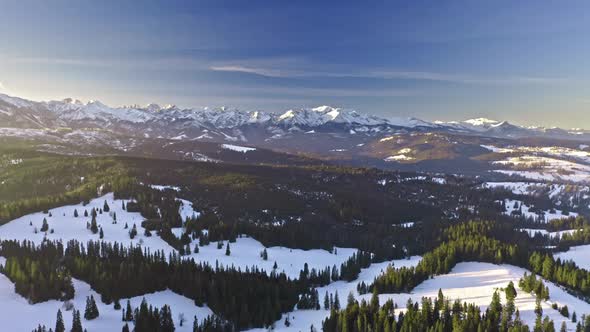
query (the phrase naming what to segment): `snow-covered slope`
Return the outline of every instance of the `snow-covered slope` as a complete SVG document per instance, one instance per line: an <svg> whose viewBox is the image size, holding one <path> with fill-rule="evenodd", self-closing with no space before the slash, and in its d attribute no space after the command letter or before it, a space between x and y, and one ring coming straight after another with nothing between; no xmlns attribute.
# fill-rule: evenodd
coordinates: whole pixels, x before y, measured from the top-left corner
<svg viewBox="0 0 590 332"><path fill-rule="evenodd" d="M40 324L54 328L58 309L62 311L65 325L67 332L71 328L72 316L72 311L66 311L64 302L54 300L32 305L24 298L14 292L14 284L2 274L0 274L0 310L2 314L2 330L14 332L29 332ZM192 300L167 290L165 291L147 294L129 299L132 307L137 308L144 298L150 304L159 308L166 304L170 306L177 331L192 331L192 320L195 315L200 321L214 313L209 308L196 306ZM112 305L106 305L100 301L96 301L100 315L97 319L90 321L83 319L82 324L87 331L98 332L105 332L120 331L124 324L121 320L121 310L115 310ZM100 295L93 291L87 283L74 279L72 279L75 290L75 297L69 302L78 310L84 312L86 297L91 295L100 300ZM181 328L178 319L181 313L187 320ZM127 299L121 299L122 306L126 305Z"/></svg>
<svg viewBox="0 0 590 332"><path fill-rule="evenodd" d="M403 311L407 302L410 298L415 302L424 297L436 298L440 288L444 295L452 300L459 299L463 302L474 303L484 310L489 306L494 292L506 287L511 280L517 286L520 278L526 273L531 274L530 271L510 265L499 265L476 262L464 262L456 265L449 274L437 276L424 282L416 287L410 294L380 294L380 302L384 303L387 299L392 299L399 307L398 311ZM558 311L551 308L552 303L557 303L560 307L565 305L579 314L590 311L590 304L583 301L568 293L553 283L543 280L549 289L550 299L542 302L543 314L549 316L558 328L564 320L571 331L575 331L575 323L561 315ZM520 311L521 319L530 326L534 326L536 316L534 312L535 304L535 297L517 288L518 295L515 301L516 308ZM362 297L369 301L371 295L367 294ZM505 299L502 295L502 302L506 303Z"/></svg>

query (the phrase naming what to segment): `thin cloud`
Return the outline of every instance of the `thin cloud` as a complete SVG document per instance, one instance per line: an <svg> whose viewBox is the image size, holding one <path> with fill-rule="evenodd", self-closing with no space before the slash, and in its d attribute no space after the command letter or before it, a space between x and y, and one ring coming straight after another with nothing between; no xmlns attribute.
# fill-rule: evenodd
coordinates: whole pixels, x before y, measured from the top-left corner
<svg viewBox="0 0 590 332"><path fill-rule="evenodd" d="M408 89L383 89L349 88L321 88L299 87L271 87L265 86L263 87L233 87L231 90L235 92L244 93L269 94L285 95L307 97L404 97L421 95L423 91Z"/></svg>
<svg viewBox="0 0 590 332"><path fill-rule="evenodd" d="M210 69L214 71L227 72L233 72L242 73L255 74L260 76L271 77L290 77L294 75L286 73L278 70L257 68L254 68L242 66L227 65L229 66L211 66Z"/></svg>
<svg viewBox="0 0 590 332"><path fill-rule="evenodd" d="M488 84L497 85L520 84L548 84L561 83L568 80L562 78L542 77L513 76L505 77L483 77L468 75L449 74L433 72L409 71L378 71L370 73L372 77L377 77L387 79L401 79L416 80L435 81L452 83L471 84Z"/></svg>
<svg viewBox="0 0 590 332"><path fill-rule="evenodd" d="M13 62L31 64L95 67L120 67L142 69L173 68L187 70L208 70L217 72L240 73L272 78L369 78L391 80L410 80L472 85L545 85L565 83L569 79L554 77L544 77L515 75L494 77L488 76L464 74L455 74L427 71L386 70L388 69L351 71L347 69L339 69L333 68L329 71L315 70L313 63L305 59L291 58L264 58L246 59L222 63L205 59L177 57L150 59L137 59L117 58L107 59L85 58L20 57L9 59Z"/></svg>
<svg viewBox="0 0 590 332"><path fill-rule="evenodd" d="M244 73L274 78L326 77L339 78L370 78L394 80L406 80L429 81L462 84L495 85L542 84L553 84L564 83L568 79L549 77L519 76L493 77L489 77L459 74L452 74L424 71L403 71L369 70L352 72L348 71L334 71L330 72L310 70L295 70L259 67L255 67L244 65L230 64L232 65L224 65L212 66L208 69L216 71Z"/></svg>

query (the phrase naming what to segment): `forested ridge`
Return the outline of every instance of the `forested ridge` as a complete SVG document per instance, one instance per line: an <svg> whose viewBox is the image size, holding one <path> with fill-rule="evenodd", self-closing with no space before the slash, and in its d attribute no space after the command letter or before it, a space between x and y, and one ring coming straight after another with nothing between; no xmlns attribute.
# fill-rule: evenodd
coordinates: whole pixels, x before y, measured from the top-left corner
<svg viewBox="0 0 590 332"><path fill-rule="evenodd" d="M32 212L43 211L59 206L84 202L111 191L116 199L125 199L127 212L139 212L144 219L141 225L153 236L159 236L177 251L167 257L161 252L102 241L82 243L75 241L65 243L45 241L40 247L27 242L1 241L0 254L7 261L1 272L14 283L16 292L34 303L55 299L66 300L73 298L72 277L87 282L100 296L100 302L116 305L120 300L167 289L193 300L196 305L207 305L217 316L195 323L195 330L216 331L272 326L283 314L297 308L318 309L321 300L315 288L337 281L354 281L362 270L373 263L419 255L423 258L415 268L390 267L370 285L359 288L360 292L388 293L407 292L431 277L449 272L458 262L475 261L499 264L506 263L525 268L563 287L579 298L590 299L590 273L572 263L554 259L551 252L590 242L590 224L582 217L542 224L529 218L503 215L503 196L497 192L479 189L476 183L459 177L449 177L440 182L426 176L369 169L319 165L305 166L212 164L120 157L91 157L63 156L17 150L4 153L4 158L17 158L18 164L0 162L0 224ZM210 243L227 241L225 250L229 256L230 244L243 235L253 237L266 247L277 246L305 249L322 248L332 252L338 247L359 248L358 252L343 263L319 270L304 267L296 280L276 271L263 271L255 266L244 269L196 262L184 256ZM464 330L492 330L502 322L490 319L494 314L477 312L474 306L437 303L449 310L451 318L421 319L433 310L413 304L405 319L392 317L390 303L381 307L351 300L342 311L335 309L324 325L325 331L426 330L447 331L450 326L463 326ZM517 228L542 227L547 230L581 229L576 233L558 238L532 237ZM198 218L181 219L179 198L189 200L201 214ZM165 308L142 308L145 321L156 320ZM175 186L179 189L155 189L152 184ZM92 223L88 225L94 234L103 232ZM178 237L171 230L182 226L182 234ZM520 331L520 326L512 324L510 331ZM549 203L538 199L538 208ZM460 318L453 317L458 309Z"/></svg>

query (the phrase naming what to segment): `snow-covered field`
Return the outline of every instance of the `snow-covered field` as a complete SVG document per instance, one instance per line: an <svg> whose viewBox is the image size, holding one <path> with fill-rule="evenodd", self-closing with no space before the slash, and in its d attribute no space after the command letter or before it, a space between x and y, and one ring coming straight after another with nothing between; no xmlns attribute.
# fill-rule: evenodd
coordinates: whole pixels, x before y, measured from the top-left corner
<svg viewBox="0 0 590 332"><path fill-rule="evenodd" d="M571 260L577 264L580 267L587 270L590 270L590 245L583 245L579 246L575 246L571 247L568 251L554 254L554 257L565 261L567 260Z"/></svg>
<svg viewBox="0 0 590 332"><path fill-rule="evenodd" d="M114 200L113 194L110 193L91 201L87 206L80 204L61 207L49 210L47 215L40 212L27 215L0 226L0 239L29 240L39 244L46 238L50 240L60 240L65 243L70 240L77 240L83 243L92 240L99 241L99 234L94 234L86 227L91 217L84 217L84 211L88 211L89 216L93 208L101 209L106 201L110 208L110 213L97 214L97 224L104 230L104 242L117 242L126 245L141 245L153 251L158 250L164 251L167 255L177 251L155 234L149 237L144 235L145 229L140 225L144 218L138 213L131 213L122 209L123 202L128 203L128 201ZM321 249L305 250L276 247L267 248L268 260L263 260L259 255L265 248L262 244L254 239L244 236L238 238L235 243L230 243L231 256L225 256L225 247L228 241L224 241L222 249L217 249L217 243L213 242L206 246L200 247L200 253L194 253L184 258L192 258L196 261L207 262L213 266L217 263L227 266L234 266L243 270L247 267L257 266L270 273L276 260L278 267L278 272L285 272L290 278L297 278L306 262L310 269L315 268L319 270L336 265L338 267L358 250L350 248L339 248L333 253ZM192 204L186 200L178 199L181 203L180 214L183 220L188 217L198 217L199 213L193 209ZM40 232L44 217L53 232ZM134 240L130 239L128 232L136 224L138 233ZM179 237L182 233L182 228L176 228L172 231ZM198 243L198 239L191 242L191 251ZM79 216L74 218L74 210L78 211ZM117 223L113 224L116 213Z"/></svg>
<svg viewBox="0 0 590 332"><path fill-rule="evenodd" d="M503 202L505 203L506 210L503 214L511 215L515 212L520 210L523 216L529 218L533 218L547 223L552 220L569 218L570 217L577 217L579 213L571 212L566 215L560 210L554 210L554 212L548 211L542 211L542 216L535 212L529 210L532 208L528 206L521 201L507 199Z"/></svg>
<svg viewBox="0 0 590 332"><path fill-rule="evenodd" d="M482 185L483 188L492 189L504 189L510 191L515 194L520 195L533 195L540 191L545 191L548 185L544 183L524 182L487 182Z"/></svg>
<svg viewBox="0 0 590 332"><path fill-rule="evenodd" d="M513 146L505 148L500 148L492 146L481 146L491 151L500 154L513 154L502 160L492 162L492 164L501 165L511 169L499 169L494 172L510 175L515 175L534 180L553 181L580 182L590 182L590 152L562 147L541 147Z"/></svg>
<svg viewBox="0 0 590 332"><path fill-rule="evenodd" d="M64 302L54 300L36 304L31 306L27 300L14 292L14 284L2 274L0 274L0 311L2 315L0 330L14 332L29 332L40 324L45 325L54 329L57 310L61 309L67 331L71 327L72 319L72 313L64 309ZM129 299L133 308L138 307L144 297L149 304L159 308L166 304L171 308L177 331L192 331L192 322L195 315L201 320L213 313L209 308L196 306L192 300L169 291L163 291ZM100 295L93 291L89 285L81 281L73 279L75 290L75 297L71 302L77 310L80 310L83 316L87 296L94 295L100 315L96 320L88 321L82 318L82 326L90 332L105 332L120 331L123 325L121 310L115 310L112 305L105 305L100 300ZM178 319L181 312L187 320L181 328ZM128 299L119 301L124 309Z"/></svg>
<svg viewBox="0 0 590 332"><path fill-rule="evenodd" d="M406 161L413 160L414 158L410 156L408 156L404 154L398 154L400 155L396 155L390 156L384 159L386 161Z"/></svg>
<svg viewBox="0 0 590 332"><path fill-rule="evenodd" d="M579 182L586 182L590 181L590 166L570 161L553 158L528 155L517 157L510 157L504 160L494 162L494 164L508 166L513 168L513 170L494 170L497 172L509 175L518 175L535 180L556 181Z"/></svg>
<svg viewBox="0 0 590 332"><path fill-rule="evenodd" d="M499 265L476 262L458 263L449 274L438 276L428 280L419 285L410 294L383 294L379 296L381 304L391 298L399 307L399 311L404 311L407 300L411 298L415 302L424 297L436 298L441 288L445 296L452 300L459 299L464 302L477 304L484 311L490 303L495 290L506 287L511 280L518 288L518 282L525 272L530 273L524 269L510 265ZM559 314L559 312L551 308L551 304L555 302L560 306L567 305L571 313L575 310L579 318L583 314L590 313L590 304L576 298L552 283L544 281L549 288L550 300L542 303L543 313L553 319L557 328L565 321L571 331L575 330L575 324ZM536 317L534 313L535 303L535 297L517 288L518 295L515 301L516 306L519 310L523 321L532 327ZM371 295L367 294L362 297L369 301ZM502 304L507 303L502 292Z"/></svg>
<svg viewBox="0 0 590 332"><path fill-rule="evenodd" d="M446 297L452 300L459 299L463 302L474 303L484 310L489 306L494 291L505 288L511 280L518 288L518 282L525 272L530 275L530 271L510 265L497 265L488 263L472 262L458 263L449 274L437 276L424 282L416 287L411 293L391 294L380 294L380 303L391 299L399 306L398 313L405 311L405 306L408 300L419 301L423 297L436 298L440 288ZM564 320L570 332L575 330L575 324L550 307L554 302L561 306L567 305L570 311L570 315L575 311L579 317L590 312L590 304L583 301L569 294L551 282L543 281L549 287L550 300L542 302L543 314L550 317L558 328ZM364 299L370 301L371 294L359 295L356 290L356 284L362 281L368 284L384 271L389 263L374 264L361 272L359 279L350 283L342 282L336 282L318 289L321 301L326 292L333 294L337 291L340 299L341 305L345 305L348 294L352 292L358 300ZM323 309L317 310L296 310L284 315L275 325L275 331L304 331L309 330L312 324L319 330L324 319L329 315L329 311ZM520 312L522 320L532 327L536 317L534 312L535 304L535 297L517 288L518 295L515 303ZM410 266L415 266L419 261L421 257L413 257L409 260L397 260L393 262L395 267ZM288 314L291 324L288 328L283 323ZM506 303L503 291L502 294L502 304ZM256 329L251 331L261 332L265 329Z"/></svg>
<svg viewBox="0 0 590 332"><path fill-rule="evenodd" d="M115 200L112 192L91 201L85 206L81 204L60 207L49 210L47 214L40 212L27 215L0 226L0 239L30 240L38 244L42 242L44 238L66 242L74 239L83 242L100 240L98 234L93 234L87 227L92 209L101 209L106 201L110 208L110 213L97 214L97 223L104 231L104 241L122 243L126 245L141 245L152 250L161 250L168 254L176 250L154 234L150 237L144 236L144 228L140 226L144 218L138 213L129 213L121 207L129 201ZM199 253L186 256L184 258L208 263L214 267L217 263L227 266L232 266L244 270L248 267L256 266L271 273L274 263L278 265L277 272L285 272L290 278L297 278L305 263L312 269L322 270L327 267L339 266L358 250L350 248L336 248L334 253L319 249L309 250L292 249L283 247L266 247L268 260L263 260L260 255L265 248L261 243L252 238L241 236L234 243L230 243L231 256L225 255L225 247L228 241L224 241L222 249L217 249L217 243L213 242L206 246L200 247ZM12 308L10 312L18 313L9 318L14 327L11 331L29 331L39 323L54 327L56 310L64 304L56 300L30 306L24 298L14 292L14 285L0 273L0 311L4 313L3 308ZM210 309L196 307L193 301L169 291L144 295L149 303L158 306L170 304L176 320L179 313L185 313L188 324L192 326L192 317L196 314L200 318L211 313ZM101 316L93 322L82 321L89 331L119 331L122 325L120 312L114 311L111 307L98 303ZM77 308L84 308L86 295L94 294L98 301L100 296L92 292L86 283L75 280L76 296L74 302ZM182 203L179 211L184 221L185 217L198 217L199 213L194 209L189 201L178 199ZM128 233L135 223L138 235L132 241ZM40 232L44 217L47 220L50 232ZM70 313L63 313L68 326L71 322ZM131 300L133 305L139 305L142 296ZM182 234L182 228L172 230L179 236ZM198 244L198 240L191 242L191 251ZM79 217L74 217L74 210L78 211ZM84 211L88 211L89 217L84 217ZM0 257L0 264L4 264L4 259ZM158 186L165 190L169 186ZM113 223L116 214L117 224ZM35 316L35 320L27 319Z"/></svg>
<svg viewBox="0 0 590 332"><path fill-rule="evenodd" d="M179 192L181 190L180 187L175 186L163 185L148 185L153 189L155 189L161 191L167 190L171 190Z"/></svg>
<svg viewBox="0 0 590 332"><path fill-rule="evenodd" d="M320 270L335 265L339 268L341 264L354 254L358 250L349 248L336 248L336 253L331 253L325 250L317 249L310 250L292 249L284 247L272 247L266 248L268 256L268 260L264 260L259 256L265 247L255 239L248 237L239 237L235 243L230 243L231 256L225 256L225 247L228 241L225 241L221 249L217 249L217 242L213 242L208 245L199 248L199 253L193 253L186 258L193 258L197 261L206 261L215 266L216 262L225 266L233 266L241 268L243 270L247 267L257 266L270 273L275 262L277 262L278 272L284 272L291 278L298 278L300 272L303 268L306 262L310 270L313 268ZM191 249L198 244L198 240L191 242Z"/></svg>
<svg viewBox="0 0 590 332"><path fill-rule="evenodd" d="M550 198L555 198L562 195L569 195L570 197L576 194L585 194L581 197L587 198L590 191L590 187L583 185L568 185L552 183L532 182L486 182L482 184L482 188L497 189L499 188L508 190L517 195L528 195L533 196L545 194Z"/></svg>
<svg viewBox="0 0 590 332"><path fill-rule="evenodd" d="M86 226L91 220L91 211L94 207L97 211L101 209L106 201L110 208L110 212L96 215L97 225L103 229L104 235L104 241L122 243L126 245L135 245L140 244L153 250L163 250L168 254L175 250L157 236L146 237L144 234L145 230L140 223L145 219L138 213L128 212L122 208L123 201L127 205L128 201L115 200L113 194L110 193L93 200L85 206L81 204L60 207L49 210L47 215L41 212L26 215L0 226L0 239L9 240L22 240L26 239L40 245L44 238L51 240L61 240L65 243L70 240L77 240L84 243L91 240L95 241L99 240L99 234L93 234ZM134 224L137 228L137 236L132 240L129 236L129 232ZM44 218L48 222L50 232L45 232L40 231ZM78 211L79 217L74 217L74 210ZM113 223L115 214L117 219L116 224ZM89 216L83 217L86 210ZM128 228L124 229L126 224Z"/></svg>
<svg viewBox="0 0 590 332"><path fill-rule="evenodd" d="M231 150L236 152L240 152L244 153L257 150L255 149L257 148L245 147L236 145L226 144L222 144L222 148L224 149Z"/></svg>
<svg viewBox="0 0 590 332"><path fill-rule="evenodd" d="M533 237L539 234L544 236L545 235L549 236L550 238L554 238L563 236L565 234L570 234L570 235L578 231L578 230L575 229L571 230L567 230L552 232L548 232L547 230L541 229L518 229L523 232L527 232L530 237Z"/></svg>
<svg viewBox="0 0 590 332"><path fill-rule="evenodd" d="M275 327L275 331L291 331L295 332L302 331L309 331L312 324L319 332L322 325L322 321L328 317L330 312L323 309L323 300L325 293L331 294L335 295L337 291L339 297L341 306L345 307L348 294L352 292L357 297L359 296L356 288L358 283L363 281L367 284L371 284L376 277L383 273L390 264L397 268L416 266L422 257L414 256L408 259L398 260L387 262L373 264L367 268L362 270L358 279L352 282L338 281L317 289L320 297L320 303L322 306L321 310L295 310L289 313L283 314L282 319L276 322ZM291 325L287 328L284 323L286 316L289 316ZM253 329L252 332L262 332L267 331L266 329Z"/></svg>

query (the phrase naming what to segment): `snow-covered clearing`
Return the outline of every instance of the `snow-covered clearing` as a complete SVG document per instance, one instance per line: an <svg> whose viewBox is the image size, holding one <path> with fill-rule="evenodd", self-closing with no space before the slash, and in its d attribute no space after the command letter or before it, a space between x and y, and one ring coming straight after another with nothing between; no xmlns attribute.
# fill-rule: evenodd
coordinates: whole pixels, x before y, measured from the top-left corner
<svg viewBox="0 0 590 332"><path fill-rule="evenodd" d="M257 148L245 147L236 145L228 144L222 144L222 148L225 149L234 151L244 153L257 150L255 149Z"/></svg>
<svg viewBox="0 0 590 332"><path fill-rule="evenodd" d="M532 195L540 190L545 190L548 185L544 183L524 182L487 182L482 184L482 188L493 189L503 189L508 190L515 194L520 195Z"/></svg>
<svg viewBox="0 0 590 332"><path fill-rule="evenodd" d="M590 245L583 245L579 246L575 246L571 247L568 251L554 254L555 259L559 258L563 261L567 261L570 260L583 269L590 270Z"/></svg>
<svg viewBox="0 0 590 332"><path fill-rule="evenodd" d="M440 288L445 296L452 300L459 299L464 302L477 304L484 311L490 303L495 290L506 287L511 280L518 288L518 282L525 272L531 273L527 270L510 265L499 265L476 262L458 263L449 274L437 276L420 284L410 294L383 294L379 296L381 304L391 298L399 307L399 311L404 311L407 300L420 301L422 297L436 298ZM563 321L567 322L569 330L575 330L575 324L561 315L558 311L551 308L551 304L555 302L560 306L567 305L571 313L575 310L579 318L583 314L590 313L590 304L583 301L571 295L552 283L543 281L549 288L550 300L542 303L543 315L548 315L554 322L556 327L560 326ZM535 304L535 297L517 288L518 295L515 301L516 306L519 310L523 321L532 327L536 317L534 312ZM371 294L367 294L360 297L369 301ZM502 293L502 304L506 303L503 291Z"/></svg>
<svg viewBox="0 0 590 332"><path fill-rule="evenodd" d="M533 182L486 182L482 184L482 188L493 189L504 189L518 195L541 196L546 196L552 199L565 199L571 201L574 196L578 195L582 198L585 199L589 198L590 188L589 186L581 185L577 184L571 185L551 183Z"/></svg>
<svg viewBox="0 0 590 332"><path fill-rule="evenodd" d="M486 145L482 145L482 147L499 154L509 154L506 159L493 162L491 163L497 165L502 165L512 169L499 169L494 172L519 176L535 180L577 182L586 182L590 181L590 152L571 148L551 146L545 147L512 146L504 148Z"/></svg>
<svg viewBox="0 0 590 332"><path fill-rule="evenodd" d="M336 248L336 253L331 253L325 250L319 249L305 250L282 247L272 247L266 248L268 256L268 260L263 260L260 255L265 247L259 242L251 237L243 237L239 237L235 243L230 243L231 256L225 256L225 249L227 242L225 240L221 249L217 249L217 242L213 242L206 246L199 247L199 253L194 253L185 257L194 259L197 261L206 261L215 266L216 262L225 266L233 266L241 268L243 271L247 267L257 266L270 273L276 260L279 272L284 272L291 278L298 278L300 272L303 268L306 262L310 270L314 268L318 270L322 270L328 267L335 265L339 268L347 259L357 252L357 249L345 248ZM191 250L198 244L198 240L191 242Z"/></svg>
<svg viewBox="0 0 590 332"><path fill-rule="evenodd" d="M506 148L501 148L489 145L479 145L483 148L495 153L509 153L514 152L514 149Z"/></svg>
<svg viewBox="0 0 590 332"><path fill-rule="evenodd" d="M125 245L134 245L141 244L145 247L149 247L152 251L163 250L168 254L175 250L157 236L146 237L144 234L145 230L140 224L144 219L139 213L123 211L122 203L128 204L129 200L114 200L114 194L110 193L92 200L85 206L81 204L60 207L49 210L47 214L39 212L24 216L0 226L0 238L6 240L28 240L40 245L44 238L51 240L61 240L65 243L70 240L77 240L83 242L99 240L99 234L93 234L86 226L92 219L90 215L93 208L102 210L105 200L110 208L110 212L99 213L96 218L98 226L102 228L104 233L104 241L121 243ZM49 231L44 233L40 231L44 218L48 221ZM137 236L132 240L129 236L129 232L134 224L137 228ZM78 211L79 217L74 217L74 210ZM115 214L117 219L116 225L113 223ZM89 217L83 217L86 210ZM124 229L126 224L128 228Z"/></svg>
<svg viewBox="0 0 590 332"><path fill-rule="evenodd" d="M60 240L65 243L70 240L76 240L84 243L91 240L99 241L99 234L93 234L87 227L92 209L101 209L106 201L110 208L110 212L97 215L97 225L103 229L105 242L117 242L126 245L141 245L153 251L164 251L167 255L177 251L155 234L149 237L144 235L145 229L140 225L144 218L138 213L128 212L122 208L123 201L127 204L127 200L114 200L113 194L111 193L90 201L88 205L84 206L80 204L61 207L49 210L47 215L40 212L27 215L0 226L0 239L9 240L30 240L39 245L45 237L49 240ZM206 246L200 247L200 252L185 257L208 263L213 266L217 263L227 266L234 266L243 270L256 266L265 270L270 274L275 261L278 265L278 272L285 272L290 278L297 278L305 263L308 263L309 268L323 269L335 265L339 266L358 250L350 248L336 248L335 254L322 249L304 250L281 247L273 247L267 248L268 260L264 261L259 254L266 248L259 242L254 239L244 236L238 238L235 243L230 243L231 255L225 256L225 246L228 241L224 241L222 249L217 249L217 243L213 242ZM192 205L188 200L179 199L181 206L179 212L183 220L189 217L198 217L199 213L193 209ZM40 231L44 217L48 221L50 231L44 233ZM129 231L134 224L137 228L137 236L132 240L129 236ZM174 228L173 233L178 236L182 236L183 228ZM198 243L198 239L191 242L191 251ZM113 224L113 217L116 213L117 223ZM78 211L79 216L74 218L74 210ZM89 217L84 217L84 211L88 211Z"/></svg>
<svg viewBox="0 0 590 332"><path fill-rule="evenodd" d="M501 148L488 145L482 145L482 147L496 153L525 153L535 155L542 155L559 158L566 158L575 159L583 162L590 163L590 152L586 151L583 151L587 145L580 145L578 149L566 148L568 147L552 146L535 147L527 146L512 146L505 148Z"/></svg>
<svg viewBox="0 0 590 332"><path fill-rule="evenodd" d="M87 227L92 209L101 209L106 201L110 208L110 213L97 214L97 224L104 230L104 242L117 242L127 245L141 245L153 251L162 249L167 255L176 251L154 233L151 237L144 236L144 228L140 226L144 218L138 213L128 212L122 208L123 203L128 204L127 200L115 200L111 193L90 201L86 206L79 204L50 209L47 214L39 212L27 215L0 226L0 239L30 240L37 244L41 243L43 239L67 241L76 240L83 242L100 240L98 234L93 234ZM335 248L334 254L322 249L304 250L281 247L266 247L268 260L263 260L260 255L265 248L261 243L252 238L240 236L235 243L230 243L231 256L225 256L225 247L228 241L224 241L222 249L217 249L217 242L199 248L199 252L182 257L214 265L233 266L242 270L256 266L271 273L275 261L278 265L277 272L284 272L291 278L297 278L305 263L312 269L322 270L333 265L339 266L358 250L350 248ZM28 304L26 300L14 292L14 285L0 273L0 312L16 312L8 318L13 331L30 331L39 323L54 327L56 310L64 304L58 301L51 301L34 305ZM100 316L96 321L82 323L90 331L117 331L122 327L121 313L99 302L100 296L91 292L89 285L75 279L74 284L76 291L75 305L83 311L87 294L94 294L99 306ZM181 312L185 314L188 323L186 329L192 324L192 318L195 314L201 318L211 313L209 309L196 307L193 301L168 291L144 295L149 303L160 307L165 304L171 304L175 320ZM193 208L189 201L178 199L182 204L179 212L183 219L200 215ZM45 217L51 231L44 233L39 231ZM135 223L138 233L135 239L131 240L128 233ZM141 302L142 296L131 300L134 307ZM71 322L70 313L63 313L68 326ZM173 231L179 236L183 233L180 227ZM191 250L199 243L197 239L191 243ZM74 210L78 211L79 216L74 218ZM84 217L84 211L88 211L89 217ZM0 257L0 264L4 264L4 259ZM113 224L116 213L117 223ZM355 282L351 287L357 287Z"/></svg>
<svg viewBox="0 0 590 332"><path fill-rule="evenodd" d="M554 181L577 182L586 182L590 181L590 166L571 161L533 155L527 155L516 157L510 157L504 160L494 162L491 164L502 165L512 169L502 169L494 170L494 172L510 175L519 176L537 181Z"/></svg>
<svg viewBox="0 0 590 332"><path fill-rule="evenodd" d="M0 311L4 313L2 317L2 330L14 332L29 332L40 324L53 328L55 327L57 309L62 309L66 330L70 329L72 321L72 313L64 309L64 302L54 300L32 305L24 298L14 292L14 284L2 274L0 274ZM159 308L166 304L171 308L177 331L192 331L192 322L195 315L201 320L213 313L209 308L195 306L194 301L167 290L132 298L130 300L133 308L138 307L144 297L149 304ZM93 291L87 283L74 279L75 297L71 302L83 315L87 296L94 295L100 315L96 320L88 321L82 317L82 324L85 329L94 332L103 332L120 331L123 325L121 310L115 310L112 305L105 305L100 300L100 295ZM181 328L178 319L181 312L187 320ZM124 309L127 298L119 301ZM5 263L0 259L1 264Z"/></svg>
<svg viewBox="0 0 590 332"><path fill-rule="evenodd" d="M565 234L570 234L570 235L578 231L580 231L575 229L571 230L567 230L552 232L548 232L547 230L541 229L519 229L519 231L526 232L527 232L530 237L534 237L538 234L542 235L543 236L548 236L552 239L557 237L561 237Z"/></svg>
<svg viewBox="0 0 590 332"><path fill-rule="evenodd" d="M372 264L367 268L362 270L358 279L352 282L338 281L317 289L320 296L320 303L322 306L321 310L295 310L289 313L283 314L282 319L276 322L275 327L275 331L291 331L295 332L302 331L309 331L312 324L319 331L322 325L322 321L329 316L330 311L323 309L323 299L326 292L329 294L338 294L341 306L345 306L348 294L352 292L358 298L357 284L363 281L367 284L371 284L377 276L381 275L391 263L396 268L416 266L422 257L417 256L413 256L408 259ZM286 328L284 321L288 314L290 318L290 326ZM250 331L261 332L268 331L265 329L254 329Z"/></svg>
<svg viewBox="0 0 590 332"><path fill-rule="evenodd" d="M572 217L577 217L579 213L571 212L564 214L562 210L546 211L542 211L539 213L531 211L531 207L527 206L524 202L517 200L513 200L507 199L504 201L506 210L504 214L509 216L521 212L524 217L536 219L546 223L552 220L560 219L564 219Z"/></svg>
<svg viewBox="0 0 590 332"><path fill-rule="evenodd" d="M396 155L390 156L384 159L386 161L405 161L414 160L415 158L408 156L404 154L400 154Z"/></svg>
<svg viewBox="0 0 590 332"><path fill-rule="evenodd" d="M180 187L167 185L150 185L151 188L154 189L161 191L170 190L172 190L178 192L181 190Z"/></svg>

